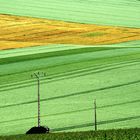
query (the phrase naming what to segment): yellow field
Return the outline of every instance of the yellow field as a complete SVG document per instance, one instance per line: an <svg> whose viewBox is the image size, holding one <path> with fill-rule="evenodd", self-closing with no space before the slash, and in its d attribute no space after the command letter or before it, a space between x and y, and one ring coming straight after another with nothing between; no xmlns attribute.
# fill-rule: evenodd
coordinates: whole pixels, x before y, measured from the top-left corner
<svg viewBox="0 0 140 140"><path fill-rule="evenodd" d="M86 45L107 44L111 44L118 43L135 40L140 40L140 28L126 28L122 27L104 26L95 25L87 24L72 23L60 21L51 20L35 18L6 15L1 14L0 17L0 50L5 49L17 48L33 46L51 44L75 44Z"/></svg>

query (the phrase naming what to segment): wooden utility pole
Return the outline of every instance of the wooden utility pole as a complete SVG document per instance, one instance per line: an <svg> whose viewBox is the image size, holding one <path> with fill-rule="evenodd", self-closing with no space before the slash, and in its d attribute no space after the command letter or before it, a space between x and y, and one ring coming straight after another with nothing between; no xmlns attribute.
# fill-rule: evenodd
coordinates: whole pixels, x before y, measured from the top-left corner
<svg viewBox="0 0 140 140"><path fill-rule="evenodd" d="M38 90L38 127L40 127L40 121L41 123L40 118L40 77L42 77L46 76L46 74L42 72L36 72L38 73L33 73L31 76L31 77L36 79L37 80Z"/></svg>
<svg viewBox="0 0 140 140"><path fill-rule="evenodd" d="M95 131L97 131L97 118L96 105L96 98L94 101L94 121Z"/></svg>

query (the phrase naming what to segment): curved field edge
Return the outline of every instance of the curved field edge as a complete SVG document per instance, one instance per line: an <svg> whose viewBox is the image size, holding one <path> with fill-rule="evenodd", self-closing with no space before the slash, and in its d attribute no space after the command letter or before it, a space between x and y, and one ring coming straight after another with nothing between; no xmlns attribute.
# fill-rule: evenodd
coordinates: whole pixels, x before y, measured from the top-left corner
<svg viewBox="0 0 140 140"><path fill-rule="evenodd" d="M18 1L20 0L15 0L9 1L1 0L0 3L0 13L10 14L22 16L26 16L44 18L60 20L67 21L85 23L107 25L119 26L132 27L140 27L139 18L140 14L140 5L138 0L135 1L121 0L116 1L112 0L105 0L107 1L101 0L97 0L85 1L79 0L81 1L69 0L68 1L62 0L63 1L55 0L45 0L35 1L31 0L27 2L25 1L27 0Z"/></svg>
<svg viewBox="0 0 140 140"><path fill-rule="evenodd" d="M1 50L5 49L20 48L32 46L44 45L53 44L68 44L87 45L112 44L131 41L136 40L140 40L140 33L139 35L140 29L138 28L114 27L112 26L102 26L91 24L92 25L86 24L74 23L51 20L35 18L24 17L8 15L0 15L1 32L0 33L0 48Z"/></svg>
<svg viewBox="0 0 140 140"><path fill-rule="evenodd" d="M87 49L92 48L90 49L94 48L98 50L102 49L106 48L104 49L115 48L113 49L118 48L139 48L140 46L140 40L136 40L138 41L131 41L123 43L114 44L110 45L80 45L64 44L56 44L52 45L38 46L30 47L11 49L0 51L0 59L12 57L16 57L26 55L28 55L26 56L39 53L46 53L60 51L64 51L74 49L82 49L80 48L84 49L89 48Z"/></svg>
<svg viewBox="0 0 140 140"><path fill-rule="evenodd" d="M65 56L75 54L79 54L86 53L94 51L94 52L97 51L109 50L114 49L122 49L120 48L113 48L109 47L105 48L97 47L92 47L88 48L88 47L86 48L79 48L81 49L77 48L79 49L76 48L65 50L50 52L44 52L40 53L36 52L35 54L31 54L27 55L26 54L18 56L7 57L3 56L6 58L1 58L0 60L0 64L6 64L15 62L26 61L37 59L46 58L61 56Z"/></svg>
<svg viewBox="0 0 140 140"><path fill-rule="evenodd" d="M94 131L78 132L60 133L56 133L40 135L20 135L10 136L6 136L0 137L1 140L9 139L12 140L40 140L44 139L51 140L69 140L67 139L76 140L86 140L96 140L100 139L104 140L108 139L117 140L123 139L124 140L129 140L131 137L131 140L135 140L140 138L140 129L136 128L134 129L122 129L114 130L98 131Z"/></svg>

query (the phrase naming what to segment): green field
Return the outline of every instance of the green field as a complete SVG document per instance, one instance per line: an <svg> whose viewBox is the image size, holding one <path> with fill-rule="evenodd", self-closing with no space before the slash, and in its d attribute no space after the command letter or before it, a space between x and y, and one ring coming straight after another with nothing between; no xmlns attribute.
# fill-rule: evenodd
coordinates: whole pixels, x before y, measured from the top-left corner
<svg viewBox="0 0 140 140"><path fill-rule="evenodd" d="M78 132L61 133L56 133L44 135L20 135L6 136L0 137L1 140L57 140L55 139L60 140L110 140L108 139L115 140L139 140L140 136L140 129L117 129L119 130L115 130L99 131L94 131Z"/></svg>
<svg viewBox="0 0 140 140"><path fill-rule="evenodd" d="M38 0L40 1L34 0L28 0L28 2L25 0L0 0L0 13L19 15L35 17L39 17L44 18L61 20L74 22L87 23L95 24L108 25L122 26L133 27L140 27L140 21L139 23L140 17L140 1L138 0L86 0L60 0L62 1L56 0Z"/></svg>
<svg viewBox="0 0 140 140"><path fill-rule="evenodd" d="M47 73L47 77L42 79L41 84L41 124L50 126L52 132L67 131L77 131L94 130L93 102L95 98L97 102L98 129L127 128L136 127L140 127L140 112L139 108L140 104L140 77L139 79L140 71L140 50L139 45L130 47L127 43L122 47L119 45L113 45L101 47L84 46L60 45L37 47L0 51L0 61L1 65L0 70L0 84L1 82L0 91L0 106L1 122L0 120L1 128L0 135L22 134L31 127L37 125L37 89L36 82L29 76L35 71L41 70Z"/></svg>

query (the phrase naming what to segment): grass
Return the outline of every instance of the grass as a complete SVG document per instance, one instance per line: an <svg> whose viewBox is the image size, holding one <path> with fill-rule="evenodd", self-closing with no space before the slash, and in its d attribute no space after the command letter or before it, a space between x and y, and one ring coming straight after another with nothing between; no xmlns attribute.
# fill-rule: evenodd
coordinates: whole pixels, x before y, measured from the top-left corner
<svg viewBox="0 0 140 140"><path fill-rule="evenodd" d="M47 44L68 44L89 45L108 44L112 44L124 42L136 40L140 40L140 34L139 36L140 29L119 27L107 26L91 25L87 24L73 23L43 19L35 18L23 17L7 15L0 15L0 23L2 27L0 35L0 48L1 50L5 49L18 48L25 47L42 45Z"/></svg>
<svg viewBox="0 0 140 140"><path fill-rule="evenodd" d="M26 16L44 18L60 20L67 21L83 23L97 24L104 25L122 26L129 27L134 27L139 28L140 26L139 18L140 16L140 5L138 0L133 1L123 0L116 0L118 1L110 0L105 0L107 1L101 0L94 0L88 1L76 0L78 1L72 0L67 0L69 1L64 0L58 1L60 0L42 0L38 1L30 0L27 4L26 0L18 1L20 0L15 0L9 1L1 0L0 3L0 13L11 14L15 15Z"/></svg>
<svg viewBox="0 0 140 140"><path fill-rule="evenodd" d="M29 128L37 124L37 109L36 81L30 78L30 75L35 71L41 70L47 73L47 77L41 80L41 124L49 126L53 132L82 131L92 130L93 126L93 100L97 98L97 105L98 127L99 129L130 128L139 127L140 117L139 107L140 103L139 98L139 86L140 49L134 47L118 48L104 47L100 48L95 47L85 48L78 46L74 49L75 46L69 45L69 51L67 51L67 47L63 45L55 46L51 50L52 46L48 47L27 48L23 49L1 51L1 58L8 59L1 63L0 72L1 73L0 80L1 85L0 88L0 98L1 130L0 135L22 134L25 133ZM66 50L60 50L59 47L66 48ZM27 54L28 61L25 57L22 57ZM30 52L27 50L32 50L33 54ZM38 55L38 51L40 51L41 55ZM12 59L12 61L8 60Z"/></svg>
<svg viewBox="0 0 140 140"><path fill-rule="evenodd" d="M94 132L96 131L77 132L65 133L55 133L44 135L24 135L10 136L0 137L1 140L9 139L12 140L43 140L74 140L110 140L108 139L115 140L138 140L140 137L140 129L120 129L118 130L114 130L100 131Z"/></svg>

